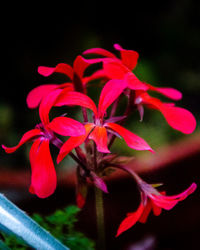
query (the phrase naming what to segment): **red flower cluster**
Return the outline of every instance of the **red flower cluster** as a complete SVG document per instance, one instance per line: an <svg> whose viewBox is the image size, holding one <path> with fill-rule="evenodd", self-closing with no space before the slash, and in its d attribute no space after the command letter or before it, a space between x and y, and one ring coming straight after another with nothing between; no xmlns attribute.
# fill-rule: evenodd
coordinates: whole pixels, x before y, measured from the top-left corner
<svg viewBox="0 0 200 250"><path fill-rule="evenodd" d="M139 55L135 51L123 49L120 45L116 44L113 46L120 54L120 58L116 57L112 52L99 48L95 48L85 51L82 55L97 55L99 58L91 59L86 59L82 56L77 56L72 66L64 63L60 63L55 67L49 67L39 66L38 73L46 77L54 73L60 73L67 76L68 81L62 84L51 84L38 86L29 93L27 99L27 104L29 108L39 108L39 113L41 122L33 129L24 134L17 146L13 147L2 146L7 153L11 153L18 149L22 144L33 140L33 142L30 152L30 160L32 171L30 192L35 194L41 198L47 197L53 193L56 187L56 173L50 151L49 145L50 143L59 148L59 153L57 157L57 163L63 160L63 158L69 154L79 165L79 169L78 174L83 183L87 183L88 179L92 180L96 186L107 192L106 185L100 177L103 164L106 155L110 153L110 148L116 136L122 137L129 147L136 150L147 150L153 152L150 146L141 138L125 128L121 126L130 112L136 108L138 109L142 121L144 110L143 106L159 110L163 115L170 126L175 129L187 134L192 133L196 126L196 122L193 116L188 110L178 107L173 103L164 103L158 99L150 96L148 91L155 91L173 100L178 100L182 98L182 94L177 90L170 88L155 87L147 83L140 81L133 72L134 68L136 67ZM118 234L132 226L138 220L145 221L151 209L153 209L154 214L158 215L162 208L167 209L171 209L178 201L186 198L186 196L193 192L195 188L195 183L183 193L179 195L170 197L165 196L159 193L150 185L139 182L140 189L143 194L141 197L141 204L136 212L129 214L127 218L123 221L119 229ZM83 121L80 122L68 117L63 116L57 117L50 121L49 114L52 108L63 106L80 106L83 113ZM104 84L99 99L98 107L96 106L92 99L87 95L88 83L100 78ZM115 116L117 105L122 95L126 96L128 101L127 109L123 116ZM86 70L90 65L99 63L102 67L89 76L84 75ZM81 207L84 203L84 198L78 190L78 201L81 196ZM64 143L58 136L65 136L69 137ZM92 113L92 118L88 118L88 108ZM93 167L90 162L96 157ZM84 149L78 147L82 144L86 145ZM91 140L94 141L95 147L92 147ZM110 113L106 111L112 106ZM76 154L71 151L75 148Z"/></svg>

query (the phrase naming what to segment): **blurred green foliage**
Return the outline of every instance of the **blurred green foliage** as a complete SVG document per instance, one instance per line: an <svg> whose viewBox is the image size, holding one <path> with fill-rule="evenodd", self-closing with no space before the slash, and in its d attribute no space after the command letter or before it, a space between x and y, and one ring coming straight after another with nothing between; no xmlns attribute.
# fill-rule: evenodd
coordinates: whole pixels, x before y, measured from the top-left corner
<svg viewBox="0 0 200 250"><path fill-rule="evenodd" d="M46 216L42 216L38 214L33 214L32 218L55 237L72 250L91 250L95 249L95 245L93 241L87 238L83 233L76 230L75 227L75 223L78 221L77 216L80 210L77 206L72 205L67 207L62 210L58 210L54 213L50 215ZM12 249L16 249L23 250L31 249L22 241L16 238L12 235L6 235L5 233L1 233L4 239L5 244Z"/></svg>

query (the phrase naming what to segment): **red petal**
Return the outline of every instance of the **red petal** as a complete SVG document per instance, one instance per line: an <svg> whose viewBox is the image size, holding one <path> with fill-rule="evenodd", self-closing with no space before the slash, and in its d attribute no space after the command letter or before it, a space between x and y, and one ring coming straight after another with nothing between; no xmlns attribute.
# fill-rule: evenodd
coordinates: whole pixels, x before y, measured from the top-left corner
<svg viewBox="0 0 200 250"><path fill-rule="evenodd" d="M146 85L149 87L149 90L155 91L160 93L174 100L180 100L182 97L182 93L179 91L175 89L171 88L166 88L162 87L162 88L155 87L149 84Z"/></svg>
<svg viewBox="0 0 200 250"><path fill-rule="evenodd" d="M144 90L144 91L148 89L147 85L139 80L132 72L129 72L125 75L124 80L125 81L126 81L128 88L132 89L133 90Z"/></svg>
<svg viewBox="0 0 200 250"><path fill-rule="evenodd" d="M35 193L38 197L43 198L45 198L51 195L55 190L57 181L56 174L52 158L51 157L49 146L49 141L47 140L43 140L37 139L33 144L30 151L30 161L32 170L30 192Z"/></svg>
<svg viewBox="0 0 200 250"><path fill-rule="evenodd" d="M92 99L85 95L79 92L71 91L63 91L62 93L56 101L54 105L57 106L72 105L77 105L91 109L94 113L96 115L97 115L97 111L95 103L92 100Z"/></svg>
<svg viewBox="0 0 200 250"><path fill-rule="evenodd" d="M98 70L91 75L92 76L84 77L83 79L83 83L86 84L91 81L98 79L106 79L107 81L107 75L106 77L105 73L103 69L99 70Z"/></svg>
<svg viewBox="0 0 200 250"><path fill-rule="evenodd" d="M45 125L49 123L49 113L51 109L55 104L56 101L58 97L61 93L64 90L60 89L56 89L52 91L45 97L47 98L43 98L39 107L39 112L40 118L43 124Z"/></svg>
<svg viewBox="0 0 200 250"><path fill-rule="evenodd" d="M17 143L19 144L13 147L7 147L3 145L2 144L2 148L7 152L5 153L12 153L16 151L20 146L29 141L32 140L37 137L42 135L42 131L41 133L40 129L33 129L29 131L24 134L21 139L19 143Z"/></svg>
<svg viewBox="0 0 200 250"><path fill-rule="evenodd" d="M84 73L88 66L93 65L91 64L102 62L102 59L86 59L79 55L80 56L77 56L74 62L73 67L75 73L81 78L83 77Z"/></svg>
<svg viewBox="0 0 200 250"><path fill-rule="evenodd" d="M117 124L113 123L106 123L105 126L106 126L117 132L120 136L122 136L129 147L134 149L137 150L148 150L152 152L154 152L151 148L143 139L138 136L134 134L128 130Z"/></svg>
<svg viewBox="0 0 200 250"><path fill-rule="evenodd" d="M97 150L100 152L105 153L110 153L109 149L107 147L107 132L105 127L97 126L96 126L89 136L89 140L90 139L94 140L97 146Z"/></svg>
<svg viewBox="0 0 200 250"><path fill-rule="evenodd" d="M51 84L47 85L42 85L37 87L30 91L27 97L27 104L29 108L36 108L38 106L42 99L43 98L50 92L54 89L58 87L59 85L54 84Z"/></svg>
<svg viewBox="0 0 200 250"><path fill-rule="evenodd" d="M182 133L189 134L193 132L195 130L196 126L196 121L192 113L185 109L178 107L174 107L164 104L160 106L159 109L165 118L169 125L173 128L182 132Z"/></svg>
<svg viewBox="0 0 200 250"><path fill-rule="evenodd" d="M61 73L67 75L72 81L73 77L73 70L71 66L67 64L63 63L59 63L56 67L52 67L40 66L38 68L38 73L46 77L54 73L54 72Z"/></svg>
<svg viewBox="0 0 200 250"><path fill-rule="evenodd" d="M107 60L103 62L103 69L105 73L106 76L111 79L123 79L126 74L126 73L130 72L128 68L121 63L120 60L107 59Z"/></svg>
<svg viewBox="0 0 200 250"><path fill-rule="evenodd" d="M99 101L98 110L99 113L97 114L101 117L103 117L107 109L121 94L126 87L126 83L122 80L111 80L106 83L101 92L101 93Z"/></svg>
<svg viewBox="0 0 200 250"><path fill-rule="evenodd" d="M117 237L122 233L130 228L138 221L144 210L144 207L142 203L141 203L136 212L131 213L130 212L127 216L121 223L118 229L116 236Z"/></svg>
<svg viewBox="0 0 200 250"><path fill-rule="evenodd" d="M136 67L139 56L138 52L131 50L126 50L122 48L119 44L114 44L114 47L115 49L120 51L121 55L121 59L123 64L127 66L131 71Z"/></svg>
<svg viewBox="0 0 200 250"><path fill-rule="evenodd" d="M147 93L143 93L141 96L143 102L148 105L149 104L160 111L163 115L168 123L171 127L182 132L182 133L189 134L193 132L195 130L196 126L196 121L192 113L187 110L183 108L173 106L173 104L163 103L159 100L160 99L150 97Z"/></svg>
<svg viewBox="0 0 200 250"><path fill-rule="evenodd" d="M84 55L93 54L101 55L102 56L107 57L116 58L116 56L110 52L104 49L100 48L91 48L93 49L89 49L83 52Z"/></svg>
<svg viewBox="0 0 200 250"><path fill-rule="evenodd" d="M86 124L85 127L86 130L86 134L81 136L74 137L70 137L63 145L60 150L59 154L57 158L57 163L58 163L71 151L76 147L82 144L85 140L92 129L95 125L93 124Z"/></svg>
<svg viewBox="0 0 200 250"><path fill-rule="evenodd" d="M61 135L66 136L77 136L84 135L85 133L85 127L79 122L73 119L66 117L55 117L48 125L48 127L55 132Z"/></svg>
<svg viewBox="0 0 200 250"><path fill-rule="evenodd" d="M147 202L146 207L145 205L144 210L142 214L139 219L139 222L142 223L146 223L148 217L150 212L151 212L152 206L152 204L150 199L148 199Z"/></svg>

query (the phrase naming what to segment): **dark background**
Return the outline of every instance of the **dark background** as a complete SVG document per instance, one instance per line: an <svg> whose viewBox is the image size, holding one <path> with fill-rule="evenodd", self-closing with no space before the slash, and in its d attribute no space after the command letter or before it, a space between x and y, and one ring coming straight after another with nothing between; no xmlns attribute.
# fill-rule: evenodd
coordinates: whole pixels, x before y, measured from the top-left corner
<svg viewBox="0 0 200 250"><path fill-rule="evenodd" d="M30 2L22 5L9 3L2 9L1 22L1 65L0 118L0 135L1 143L12 145L16 143L24 132L32 128L38 121L37 111L29 110L26 105L26 96L31 89L41 84L48 83L62 82L62 78L53 75L47 79L37 74L37 67L41 65L54 67L59 62L72 63L75 57L86 49L93 47L101 47L114 52L113 43L120 43L124 48L138 51L140 55L138 73L141 79L145 80L157 86L169 86L179 89L183 94L183 99L178 105L189 109L195 116L199 125L200 89L200 64L199 60L200 54L200 6L198 1L184 0L180 1L162 1L156 2L134 1L106 2L102 1L96 2L56 2L52 3ZM25 151L21 150L14 155L7 155L1 150L0 155L0 164L3 169L9 167L23 168L24 164L29 165ZM171 129L171 134L157 141L151 136L156 147L170 142L172 137L179 138ZM168 244L165 249L179 249L178 245L173 248ZM193 235L197 228L192 228L189 235ZM181 231L179 227L178 237L181 238ZM197 168L200 162L195 161ZM155 226L163 227L160 224ZM174 241L171 238L172 246Z"/></svg>

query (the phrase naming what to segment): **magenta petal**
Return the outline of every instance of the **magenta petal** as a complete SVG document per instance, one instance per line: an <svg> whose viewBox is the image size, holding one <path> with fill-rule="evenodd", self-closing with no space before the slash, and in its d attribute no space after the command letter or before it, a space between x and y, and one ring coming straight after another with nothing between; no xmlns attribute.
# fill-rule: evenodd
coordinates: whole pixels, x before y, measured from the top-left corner
<svg viewBox="0 0 200 250"><path fill-rule="evenodd" d="M97 146L97 150L100 152L105 153L110 153L110 152L107 146L107 133L106 128L102 126L103 127L99 126L96 126L89 136L89 140L90 139L94 140Z"/></svg>
<svg viewBox="0 0 200 250"><path fill-rule="evenodd" d="M41 198L45 198L51 195L55 190L57 181L56 174L52 158L51 157L49 146L49 141L47 140L43 140L37 139L33 144L30 151L30 159L32 171L31 180L30 192L35 194L39 197Z"/></svg>
<svg viewBox="0 0 200 250"><path fill-rule="evenodd" d="M138 221L144 210L144 207L142 203L141 203L137 210L136 211L132 213L128 213L127 217L122 221L118 229L116 236L117 237L122 233L130 228Z"/></svg>
<svg viewBox="0 0 200 250"><path fill-rule="evenodd" d="M154 152L148 144L140 137L134 134L128 130L121 126L117 124L113 123L106 123L105 126L110 128L115 131L121 136L122 136L125 141L130 148L137 150L147 150L153 152Z"/></svg>
<svg viewBox="0 0 200 250"><path fill-rule="evenodd" d="M73 77L73 70L71 66L67 64L63 63L59 63L56 67L52 67L40 66L38 68L38 73L46 77L54 73L54 72L61 73L67 75L72 81Z"/></svg>
<svg viewBox="0 0 200 250"><path fill-rule="evenodd" d="M6 152L7 153L12 153L16 151L20 146L27 142L36 138L37 138L37 137L42 135L42 131L41 133L40 129L33 129L29 131L24 134L21 139L19 143L17 143L19 144L13 147L7 147L4 145L2 145L2 147Z"/></svg>
<svg viewBox="0 0 200 250"><path fill-rule="evenodd" d="M121 94L126 87L126 83L122 80L111 80L106 83L101 92L100 98L99 100L98 111L98 115L101 117L103 117L107 109Z"/></svg>
<svg viewBox="0 0 200 250"><path fill-rule="evenodd" d="M128 50L124 49L118 44L114 44L114 47L115 49L120 51L121 55L121 59L123 64L127 66L131 71L136 67L139 56L138 52L132 50Z"/></svg>
<svg viewBox="0 0 200 250"><path fill-rule="evenodd" d="M192 183L186 190L181 193L177 195L167 196L163 196L163 198L167 200L171 200L175 199L179 201L181 201L185 199L196 190L197 186L196 183Z"/></svg>
<svg viewBox="0 0 200 250"><path fill-rule="evenodd" d="M164 104L160 106L159 109L163 115L170 126L175 129L178 130L183 133L188 134L192 133L195 129L196 127L196 121L192 113L187 110L183 108L177 107L173 107L169 105Z"/></svg>
<svg viewBox="0 0 200 250"><path fill-rule="evenodd" d="M29 108L36 108L38 106L42 99L44 97L50 92L54 89L58 87L59 85L54 84L51 84L47 85L42 85L37 87L30 91L27 97L27 104Z"/></svg>
<svg viewBox="0 0 200 250"><path fill-rule="evenodd" d="M86 131L85 132L85 127L79 122L73 119L66 117L56 117L48 124L48 128L49 128L55 132L61 135L66 136L77 136L84 135Z"/></svg>

